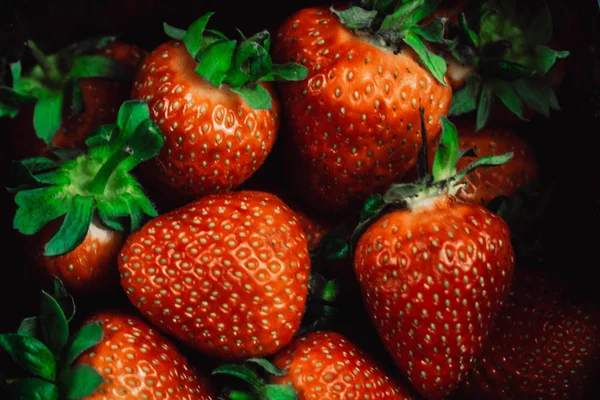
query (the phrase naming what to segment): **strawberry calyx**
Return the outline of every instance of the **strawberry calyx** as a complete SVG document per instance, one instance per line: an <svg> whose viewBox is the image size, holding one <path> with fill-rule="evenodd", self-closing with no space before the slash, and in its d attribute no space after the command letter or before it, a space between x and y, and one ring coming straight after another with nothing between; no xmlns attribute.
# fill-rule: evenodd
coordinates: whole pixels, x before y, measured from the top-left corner
<svg viewBox="0 0 600 400"><path fill-rule="evenodd" d="M223 85L227 85L230 90L242 97L247 104L255 109L272 110L272 101L270 93L259 82L282 81L296 81L305 79L308 74L307 68L297 63L274 64L269 53L271 42L270 34L266 29L247 38L240 32L242 38L240 42L230 39L220 31L207 29L208 22L215 12L208 12L190 25L187 30L179 29L164 23L164 31L171 38L183 42L188 52L197 63L195 73L219 89Z"/></svg>
<svg viewBox="0 0 600 400"><path fill-rule="evenodd" d="M67 293L61 281L55 276L53 294L42 291L39 316L26 318L21 323L16 333L8 333L0 334L0 347L29 375L25 378L11 380L0 389L3 399L18 399L31 398L52 400L82 398L91 395L103 381L102 376L92 367L86 364L73 365L79 355L98 344L102 339L103 333L100 323L93 323L85 325L72 335L69 328L75 312L73 298Z"/></svg>
<svg viewBox="0 0 600 400"><path fill-rule="evenodd" d="M524 106L548 118L551 109L560 110L557 98L550 84L543 78L558 61L567 57L570 52L554 50L547 45L552 36L552 17L547 3L534 13L519 12L514 0L490 1L481 6L476 14L474 26L470 28L464 13L459 18L459 25L452 38L446 40L449 52L460 62L473 67L475 71L467 80L465 85L454 94L449 115L460 115L477 110L477 130L483 129L489 119L492 107L497 98L503 105L522 120L528 120L524 115Z"/></svg>
<svg viewBox="0 0 600 400"><path fill-rule="evenodd" d="M124 102L118 113L116 124L100 126L87 140L88 152L60 162L55 162L46 158L39 157L28 159L15 163L17 174L21 184L10 191L15 193L15 202L18 206L13 223L16 230L27 235L33 235L49 222L66 214L61 227L45 246L45 256L54 256L67 253L75 249L84 239L94 216L111 229L119 231L137 231L147 217L156 217L158 213L130 171L139 164L157 155L164 142L164 137L156 124L151 120L147 103L137 100Z"/></svg>
<svg viewBox="0 0 600 400"><path fill-rule="evenodd" d="M234 378L232 382L227 382L220 394L219 399L228 400L300 400L294 388L288 385L268 384L268 375L280 377L286 375L286 371L274 365L266 359L260 358L250 358L243 363L237 364L225 364L218 367L212 371L212 376L222 376L226 378Z"/></svg>
<svg viewBox="0 0 600 400"><path fill-rule="evenodd" d="M442 0L361 0L352 2L350 7L342 10L330 9L339 19L342 24L354 31L357 35L365 37L375 45L384 47L396 53L403 47L407 45L415 51L424 67L444 86L448 86L445 78L447 67L445 60L431 51L426 42L433 44L444 42L444 20L437 18L425 26L419 25L421 21L430 15L440 4Z"/></svg>
<svg viewBox="0 0 600 400"><path fill-rule="evenodd" d="M94 54L114 41L116 37L99 37L75 43L51 55L44 54L33 41L29 40L26 46L36 63L25 75L20 61L10 63L12 86L0 86L0 117L8 117L12 118L18 115L20 108L27 105L34 105L33 124L36 134L49 145L62 122L66 100L70 99L70 111L71 115L82 113L84 107L81 90L78 81L83 78L95 78L119 81L132 81L132 75L124 65L110 57Z"/></svg>

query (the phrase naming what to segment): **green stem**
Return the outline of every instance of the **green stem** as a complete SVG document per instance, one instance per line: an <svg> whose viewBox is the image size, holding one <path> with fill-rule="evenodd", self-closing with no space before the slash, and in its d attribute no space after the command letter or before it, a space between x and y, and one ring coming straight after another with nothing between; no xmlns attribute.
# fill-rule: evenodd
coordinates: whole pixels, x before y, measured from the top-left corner
<svg viewBox="0 0 600 400"><path fill-rule="evenodd" d="M114 172L116 168L123 160L125 155L122 149L117 149L111 156L102 166L96 174L93 179L90 186L90 190L93 194L102 195L106 188L108 182L110 178Z"/></svg>
<svg viewBox="0 0 600 400"><path fill-rule="evenodd" d="M59 71L49 62L47 57L32 40L28 40L27 44L31 51L32 55L38 63L44 72L47 78L53 81L58 81L60 76Z"/></svg>
<svg viewBox="0 0 600 400"><path fill-rule="evenodd" d="M235 390L228 393L226 398L230 400L252 400L257 399L255 398L257 397L252 394L246 392L240 391L235 391Z"/></svg>

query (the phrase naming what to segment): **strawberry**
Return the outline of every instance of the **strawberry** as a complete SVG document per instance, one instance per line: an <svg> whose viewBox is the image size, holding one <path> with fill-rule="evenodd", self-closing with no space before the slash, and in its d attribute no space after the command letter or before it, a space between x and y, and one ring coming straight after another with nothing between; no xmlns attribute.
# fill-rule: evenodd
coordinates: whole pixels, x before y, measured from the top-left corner
<svg viewBox="0 0 600 400"><path fill-rule="evenodd" d="M457 174L455 165L462 152L458 150L458 135L454 126L443 116L443 133L433 166L433 175L426 176L418 183L393 185L383 196L372 196L365 204L362 220L355 232L354 269L362 291L367 310L384 344L400 370L424 397L438 399L453 392L479 355L498 312L506 298L512 279L515 259L508 226L500 217L479 205L464 203L455 197L462 179L475 168L505 163L512 157L512 153L481 158Z"/></svg>
<svg viewBox="0 0 600 400"><path fill-rule="evenodd" d="M465 114L476 111L476 126L479 131L492 119L503 123L515 119L527 120L538 113L548 118L551 109L559 110L560 106L554 92L564 75L564 66L559 62L569 56L569 51L557 51L552 48L552 16L547 5L535 10L526 2L516 3L512 1L489 0L481 4L468 18L463 13L459 17L458 27L446 42L449 46L446 58L451 54L460 65L466 66L461 75L465 79L458 79L455 88L464 80L465 84L455 92L449 114L453 116ZM502 106L496 106L498 100Z"/></svg>
<svg viewBox="0 0 600 400"><path fill-rule="evenodd" d="M512 399L583 399L588 397L600 377L600 309L589 304L572 302L573 298L564 287L564 281L545 272L523 269L517 269L513 286L508 299L491 334L482 356L466 379L461 398Z"/></svg>
<svg viewBox="0 0 600 400"><path fill-rule="evenodd" d="M442 29L436 21L425 27L416 24L431 12L440 1L385 1L361 1L364 8L305 8L291 15L279 29L274 47L274 56L278 61L299 61L309 69L307 80L280 84L283 107L288 118L290 131L285 147L289 155L287 161L298 196L326 214L346 212L362 203L370 193L382 191L414 166L420 144L419 107L424 106L430 141L438 134L441 126L440 117L448 112L451 100L451 90L445 77L446 65L443 59L429 51L422 37L440 41Z"/></svg>
<svg viewBox="0 0 600 400"><path fill-rule="evenodd" d="M403 386L378 365L375 360L339 333L331 331L320 331L309 333L297 338L288 346L274 357L273 364L278 367L285 370L286 374L282 376L275 376L271 382L275 384L286 384L293 387L297 392L299 400L321 399L325 400L342 399L368 399L407 400L416 398L408 387Z"/></svg>
<svg viewBox="0 0 600 400"><path fill-rule="evenodd" d="M156 211L139 184L129 172L134 167L156 155L163 143L163 138L158 128L150 119L147 104L139 101L128 101L121 106L115 125L104 125L85 141L90 150L73 158L58 162L39 157L24 160L16 164L20 185L14 189L17 208L14 218L14 228L24 235L30 235L28 247L32 249L36 267L40 269L42 277L58 275L70 290L80 293L94 292L118 286L117 257L127 231L139 229L145 218L157 216Z"/></svg>
<svg viewBox="0 0 600 400"><path fill-rule="evenodd" d="M274 353L289 343L300 324L305 307L310 266L307 240L297 217L279 198L271 194L257 191L240 191L207 196L155 218L129 237L123 247L119 260L121 283L131 302L157 327L205 354L220 359L236 359L265 356Z"/></svg>
<svg viewBox="0 0 600 400"><path fill-rule="evenodd" d="M210 400L214 399L213 390L208 381L189 365L186 359L170 341L155 331L139 317L122 312L102 311L87 319L77 332L70 336L75 310L73 299L67 292L59 279L55 279L53 295L43 291L41 302L41 315L23 320L16 334L0 334L0 345L31 377L13 380L0 390L5 399L39 399L50 400L83 398L90 399L129 399L133 396L151 400L168 398Z"/></svg>
<svg viewBox="0 0 600 400"><path fill-rule="evenodd" d="M296 208L294 210L305 233L307 238L308 244L309 249L315 248L327 233L330 227L326 224L316 219L302 211Z"/></svg>
<svg viewBox="0 0 600 400"><path fill-rule="evenodd" d="M165 146L154 162L149 164L145 173L182 199L191 200L197 197L238 187L260 167L270 152L276 138L280 123L279 104L269 81L302 79L306 74L305 68L293 63L282 65L274 64L269 56L270 36L266 30L241 41L229 40L220 32L204 29L213 13L207 13L196 21L185 31L165 25L165 31L173 39L160 45L146 57L133 85L132 97L145 100L149 104L153 120L158 123L165 137Z"/></svg>
<svg viewBox="0 0 600 400"><path fill-rule="evenodd" d="M7 153L13 160L36 156L54 156L51 150L56 147L69 149L83 147L89 134L102 125L112 123L122 102L128 98L130 82L145 51L136 46L114 41L114 37L103 37L73 44L52 55L46 56L30 41L28 47L38 62L27 75L22 75L20 61L11 64L13 88L6 87L0 88L4 98L0 104L0 116L10 117L6 124L6 129L13 133L4 137L7 142ZM71 102L70 108L66 106L67 100Z"/></svg>

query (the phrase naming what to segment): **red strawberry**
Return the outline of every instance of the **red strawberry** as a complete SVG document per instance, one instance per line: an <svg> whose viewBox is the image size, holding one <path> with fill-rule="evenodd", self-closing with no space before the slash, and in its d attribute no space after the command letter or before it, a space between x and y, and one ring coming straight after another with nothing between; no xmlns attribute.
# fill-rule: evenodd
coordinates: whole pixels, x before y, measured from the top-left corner
<svg viewBox="0 0 600 400"><path fill-rule="evenodd" d="M305 233L307 238L308 244L308 248L311 249L317 246L321 240L327 233L330 227L316 219L303 212L298 209L294 210Z"/></svg>
<svg viewBox="0 0 600 400"><path fill-rule="evenodd" d="M235 188L245 181L263 164L275 141L280 124L279 103L268 81L279 79L300 79L305 69L296 64L274 65L268 53L270 44L269 32L263 31L239 43L225 38L222 33L204 29L212 13L208 13L192 24L187 32L167 26L166 32L174 39L159 46L147 56L136 77L131 96L147 101L152 112L152 117L159 125L165 137L165 148L147 170L147 174L180 197L188 199Z"/></svg>
<svg viewBox="0 0 600 400"><path fill-rule="evenodd" d="M120 109L116 125L104 125L86 141L90 151L61 162L39 157L24 160L18 164L19 175L22 179L21 185L16 188L15 201L17 208L14 219L14 226L20 233L33 236L27 239L35 267L40 269L42 277L58 276L70 290L82 294L118 287L117 257L125 238L125 231L138 229L147 217L155 217L157 213L140 186L129 171L138 164L156 155L162 145L163 138L155 124L149 118L149 111L145 103L138 101L127 101Z"/></svg>
<svg viewBox="0 0 600 400"><path fill-rule="evenodd" d="M374 359L344 337L338 333L330 331L320 331L306 334L296 339L287 347L275 356L273 364L278 367L285 370L286 374L282 376L275 376L271 381L275 384L286 384L291 386L296 390L299 400L320 399L324 400L343 399L370 399L407 400L416 398L408 388L404 387L379 366Z"/></svg>
<svg viewBox="0 0 600 400"><path fill-rule="evenodd" d="M120 312L101 312L88 319L87 323L100 323L104 334L100 343L82 355L75 364L88 364L101 374L104 381L88 399L93 400L139 398L157 400L164 399L211 400L216 399L215 392L207 378L200 376L188 362L182 353L166 338L138 317Z"/></svg>
<svg viewBox="0 0 600 400"><path fill-rule="evenodd" d="M52 156L52 147L69 148L82 148L85 144L85 140L96 128L114 121L121 103L129 98L130 84L128 78L133 76L144 54L143 50L136 46L118 42L112 42L115 38L100 38L100 40L92 40L76 43L62 50L57 54L46 57L31 43L31 50L41 65L48 65L45 72L39 65L34 67L29 75L21 76L19 63L13 64L13 88L2 88L5 93L11 94L0 105L4 112L0 116L14 117L5 121L5 129L13 133L4 136L9 157L16 160L36 156ZM48 117L36 122L34 110L39 107L40 114L48 110ZM48 105L55 97L59 108L47 110ZM80 94L76 96L72 90L73 85L77 85ZM66 73L70 73L71 84L66 84L62 81L67 79ZM59 65L63 68L67 68L67 72L58 71ZM69 108L65 104L68 99L73 103ZM49 74L53 76L48 80L44 80ZM35 102L33 108L28 105Z"/></svg>
<svg viewBox="0 0 600 400"><path fill-rule="evenodd" d="M345 212L363 202L370 193L381 191L404 175L415 164L421 138L419 120L419 106L425 109L429 141L437 135L441 127L440 116L447 113L451 100L451 90L444 81L445 61L427 50L426 46L415 32L419 29L416 23L432 10L424 6L415 7L416 2L409 2L394 14L391 9L363 10L358 14L369 17L360 21L354 20L351 9L334 11L324 7L303 9L290 16L278 31L274 53L277 60L300 62L309 69L309 77L304 81L281 84L282 99L291 130L286 147L290 160L285 164L290 166L295 177L293 181L299 196L325 212ZM379 7L395 6L394 2L380 2ZM408 44L420 50L418 54L431 58L422 59ZM394 22L394 15L405 15L401 20Z"/></svg>
<svg viewBox="0 0 600 400"><path fill-rule="evenodd" d="M600 379L600 308L583 303L579 304L570 301L573 297L564 288L564 281L540 271L517 270L512 290L504 308L500 315L483 354L476 366L469 374L465 384L465 391L460 393L461 398L510 399L567 399L572 400L590 398L591 391Z"/></svg>
<svg viewBox="0 0 600 400"><path fill-rule="evenodd" d="M455 166L460 154L458 150L458 135L449 121L443 118L442 144L436 156L432 175L415 184L393 185L383 197L374 197L367 204L364 213L368 217L359 226L369 225L359 238L355 250L354 267L368 311L383 342L398 366L422 395L428 398L438 399L453 392L479 355L498 312L507 295L513 275L514 255L508 226L501 218L479 205L463 203L455 197L461 178L475 167L496 165L508 161L510 155L482 158L457 175Z"/></svg>
<svg viewBox="0 0 600 400"><path fill-rule="evenodd" d="M156 218L128 238L122 250L119 265L122 285L132 303L159 328L204 353L222 359L240 359L248 357L260 357L272 354L289 343L299 326L304 312L307 295L310 264L306 237L296 215L276 196L263 192L241 191L208 196Z"/></svg>

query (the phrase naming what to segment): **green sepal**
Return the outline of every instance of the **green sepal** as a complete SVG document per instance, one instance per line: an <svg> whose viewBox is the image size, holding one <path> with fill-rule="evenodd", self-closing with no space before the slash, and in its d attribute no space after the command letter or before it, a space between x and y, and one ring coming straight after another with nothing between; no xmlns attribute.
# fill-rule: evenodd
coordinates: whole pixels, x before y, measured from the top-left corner
<svg viewBox="0 0 600 400"><path fill-rule="evenodd" d="M448 114L451 116L455 116L465 114L476 109L482 83L480 77L476 74L471 74L467 79L464 87L456 91L453 95L450 109Z"/></svg>
<svg viewBox="0 0 600 400"><path fill-rule="evenodd" d="M537 74L546 74L556 63L559 59L563 59L568 57L570 53L567 51L557 51L550 48L546 46L539 45L535 47L531 59L528 59L526 63L531 69L535 70Z"/></svg>
<svg viewBox="0 0 600 400"><path fill-rule="evenodd" d="M31 337L8 333L9 334L0 334L0 345L11 357L19 366L28 372L38 377L52 381L56 378L56 362L54 356L45 344L37 339Z"/></svg>
<svg viewBox="0 0 600 400"><path fill-rule="evenodd" d="M93 218L95 201L93 197L87 196L75 195L72 200L63 223L57 232L45 246L45 256L55 256L71 252L82 243L86 236Z"/></svg>
<svg viewBox="0 0 600 400"><path fill-rule="evenodd" d="M308 69L304 66L300 64L292 63L287 63L280 65L273 65L272 71L270 73L259 79L261 81L273 81L277 80L284 81L294 81L301 80L305 79L308 75Z"/></svg>
<svg viewBox="0 0 600 400"><path fill-rule="evenodd" d="M152 119L144 119L137 127L125 144L129 155L128 159L123 162L123 169L129 171L139 164L156 156L160 151L164 144L165 138L157 124Z"/></svg>
<svg viewBox="0 0 600 400"><path fill-rule="evenodd" d="M0 388L0 392L6 396L6 400L59 400L59 394L58 387L53 383L42 379L32 378L25 378L10 382L4 387Z"/></svg>
<svg viewBox="0 0 600 400"><path fill-rule="evenodd" d="M513 87L528 107L548 118L550 113L550 108L557 110L561 110L558 101L554 92L548 83L542 80L528 80L524 79L513 82Z"/></svg>
<svg viewBox="0 0 600 400"><path fill-rule="evenodd" d="M269 384L264 386L260 389L260 399L269 400L300 400L295 390L293 387L286 385Z"/></svg>
<svg viewBox="0 0 600 400"><path fill-rule="evenodd" d="M260 389L266 382L253 370L246 365L242 364L223 364L212 371L211 375L227 375L235 377L251 385L255 389Z"/></svg>
<svg viewBox="0 0 600 400"><path fill-rule="evenodd" d="M15 196L15 201L18 207L13 223L14 228L23 234L30 235L37 233L41 228L51 221L66 213L69 205L64 199L62 195L62 188L58 187L42 187L20 191Z"/></svg>
<svg viewBox="0 0 600 400"><path fill-rule="evenodd" d="M349 256L351 250L350 245L346 239L342 238L334 238L328 242L325 248L326 260L334 260L343 259Z"/></svg>
<svg viewBox="0 0 600 400"><path fill-rule="evenodd" d="M468 25L468 24L465 13L461 13L459 16L459 25L462 31L469 41L469 44L474 46L477 47L479 46L479 37L476 32L473 31Z"/></svg>
<svg viewBox="0 0 600 400"><path fill-rule="evenodd" d="M540 45L548 43L552 39L553 23L551 13L548 5L544 3L528 24L526 31L524 33L530 43L533 44Z"/></svg>
<svg viewBox="0 0 600 400"><path fill-rule="evenodd" d="M209 20L215 12L209 12L204 15L191 24L185 33L183 40L185 46L190 55L195 59L202 47L203 43L203 35Z"/></svg>
<svg viewBox="0 0 600 400"><path fill-rule="evenodd" d="M119 147L123 143L125 143L130 136L133 135L139 125L145 120L150 119L150 112L146 103L141 100L130 100L123 103L119 110L117 118L117 126L119 127L120 131L119 135L113 135L112 138L111 143L119 143Z"/></svg>
<svg viewBox="0 0 600 400"><path fill-rule="evenodd" d="M432 13L438 6L441 2L441 0L414 0L402 2L398 5L392 14L386 16L381 25L378 32L382 34L385 34L389 32L405 32L418 24L423 19Z"/></svg>
<svg viewBox="0 0 600 400"><path fill-rule="evenodd" d="M185 36L186 31L185 30L174 27L166 23L163 23L163 29L166 35L173 39L180 41L183 41Z"/></svg>
<svg viewBox="0 0 600 400"><path fill-rule="evenodd" d="M114 125L102 125L93 132L87 138L85 143L88 148L92 148L105 145L110 143L111 139L115 133L118 133L117 127Z"/></svg>
<svg viewBox="0 0 600 400"><path fill-rule="evenodd" d="M420 36L425 40L431 43L444 43L444 24L442 20L438 18L436 18L426 26L423 27L418 25L410 29L411 32Z"/></svg>
<svg viewBox="0 0 600 400"><path fill-rule="evenodd" d="M480 131L487 123L489 119L493 103L494 96L493 91L493 86L489 83L484 83L482 86L481 93L480 93L477 107L476 126L476 131Z"/></svg>
<svg viewBox="0 0 600 400"><path fill-rule="evenodd" d="M99 202L96 204L98 215L103 224L116 231L124 232L128 230L128 226L125 221L129 213L129 209L127 203L120 197Z"/></svg>
<svg viewBox="0 0 600 400"><path fill-rule="evenodd" d="M447 71L447 63L442 57L435 54L430 51L425 44L416 34L409 32L404 39L405 43L411 47L417 54L421 62L425 67L434 77L437 80L444 86L449 87L444 78Z"/></svg>
<svg viewBox="0 0 600 400"><path fill-rule="evenodd" d="M442 124L442 133L439 145L435 154L432 170L434 182L444 180L456 174L456 166L459 159L459 138L458 133L455 127L444 115L441 116Z"/></svg>
<svg viewBox="0 0 600 400"><path fill-rule="evenodd" d="M55 276L53 280L53 292L52 297L57 301L65 316L70 323L75 314L76 309L74 299L67 291L63 283L59 278Z"/></svg>
<svg viewBox="0 0 600 400"><path fill-rule="evenodd" d="M62 352L68 340L69 332L68 322L62 309L56 300L46 292L42 292L41 305L41 314L39 318L43 336L44 342L52 352L57 359L60 358Z"/></svg>
<svg viewBox="0 0 600 400"><path fill-rule="evenodd" d="M270 94L262 85L256 84L250 84L243 87L237 88L231 88L232 91L237 94L252 108L257 110L261 109L270 110L272 109L272 100Z"/></svg>
<svg viewBox="0 0 600 400"><path fill-rule="evenodd" d="M81 56L75 60L73 66L68 75L68 77L72 79L89 78L108 78L113 80L130 81L132 78L131 74L123 64L114 59L105 56L97 55L89 55L87 56Z"/></svg>
<svg viewBox="0 0 600 400"><path fill-rule="evenodd" d="M38 317L28 317L21 321L17 331L17 335L26 336L38 339L38 340L42 338L42 333L41 328L40 321Z"/></svg>
<svg viewBox="0 0 600 400"><path fill-rule="evenodd" d="M329 10L337 16L341 23L351 29L365 29L371 27L377 16L378 12L377 10L366 10L360 7L355 6L341 11L336 10L332 5Z"/></svg>
<svg viewBox="0 0 600 400"><path fill-rule="evenodd" d="M486 77L491 77L488 79L505 80L510 81L518 79L530 77L534 75L536 71L533 70L524 65L506 60L493 60L489 61L483 61L480 66L481 74Z"/></svg>
<svg viewBox="0 0 600 400"><path fill-rule="evenodd" d="M63 372L60 381L61 390L67 399L81 399L90 396L101 385L104 380L101 374L96 371L92 366L85 364L79 364Z"/></svg>
<svg viewBox="0 0 600 400"><path fill-rule="evenodd" d="M237 44L235 40L220 40L213 43L199 53L198 57L199 61L195 71L198 74L218 88L224 80L232 64L232 58Z"/></svg>
<svg viewBox="0 0 600 400"><path fill-rule="evenodd" d="M456 176L452 179L457 182L462 181L465 177L476 169L481 168L499 166L505 164L511 160L514 154L513 152L509 152L502 155L486 156L478 159L470 164L464 169L455 175Z"/></svg>
<svg viewBox="0 0 600 400"><path fill-rule="evenodd" d="M72 365L82 353L98 344L102 340L103 334L102 327L98 321L94 323L86 324L73 336L66 353L66 365Z"/></svg>
<svg viewBox="0 0 600 400"><path fill-rule="evenodd" d="M491 83L494 93L511 112L516 115L522 120L526 120L523 114L523 103L521 99L513 87L510 83L500 82Z"/></svg>
<svg viewBox="0 0 600 400"><path fill-rule="evenodd" d="M61 125L62 117L62 111L64 95L62 91L52 91L39 98L36 103L34 109L33 122L35 131L38 136L48 144L50 144L54 135Z"/></svg>
<svg viewBox="0 0 600 400"><path fill-rule="evenodd" d="M267 373L271 375L280 377L286 375L286 371L274 365L266 359L262 358L250 358L244 362L257 365Z"/></svg>

